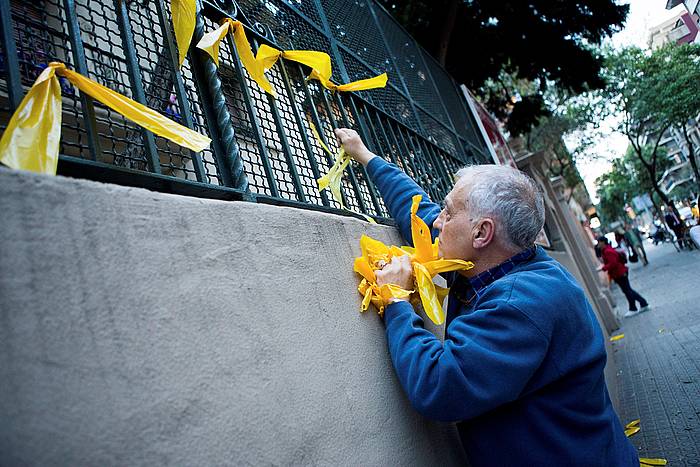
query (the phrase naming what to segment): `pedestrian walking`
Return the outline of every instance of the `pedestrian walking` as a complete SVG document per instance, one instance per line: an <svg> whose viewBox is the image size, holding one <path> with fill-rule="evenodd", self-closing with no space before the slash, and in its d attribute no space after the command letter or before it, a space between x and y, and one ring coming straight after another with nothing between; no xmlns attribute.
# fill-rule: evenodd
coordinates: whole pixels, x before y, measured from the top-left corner
<svg viewBox="0 0 700 467"><path fill-rule="evenodd" d="M598 244L602 249L602 255L603 261L602 270L607 272L611 280L617 283L627 299L629 305L629 309L624 316L626 318L648 310L649 308L648 302L637 292L631 288L628 275L628 269L623 262L620 253L612 247L606 237L602 236L598 238ZM637 301L642 309L638 309L636 305Z"/></svg>
<svg viewBox="0 0 700 467"><path fill-rule="evenodd" d="M668 205L666 213L664 216L665 221L669 227L674 233L677 239L678 244L681 249L685 247L683 242L684 236L684 224L675 213L671 205Z"/></svg>
<svg viewBox="0 0 700 467"><path fill-rule="evenodd" d="M631 253L633 253L640 258L644 266L648 266L648 259L643 244L642 238L640 233L636 226L628 224L625 224L625 230L624 237L629 248Z"/></svg>

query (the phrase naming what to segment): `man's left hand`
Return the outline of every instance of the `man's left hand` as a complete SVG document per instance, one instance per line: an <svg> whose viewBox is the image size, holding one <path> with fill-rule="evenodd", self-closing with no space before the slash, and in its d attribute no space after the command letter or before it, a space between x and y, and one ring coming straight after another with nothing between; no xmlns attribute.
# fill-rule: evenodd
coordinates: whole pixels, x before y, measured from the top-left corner
<svg viewBox="0 0 700 467"><path fill-rule="evenodd" d="M391 262L386 265L382 269L375 272L378 285L391 284L396 285L406 290L413 290L414 286L413 271L410 255L394 256Z"/></svg>

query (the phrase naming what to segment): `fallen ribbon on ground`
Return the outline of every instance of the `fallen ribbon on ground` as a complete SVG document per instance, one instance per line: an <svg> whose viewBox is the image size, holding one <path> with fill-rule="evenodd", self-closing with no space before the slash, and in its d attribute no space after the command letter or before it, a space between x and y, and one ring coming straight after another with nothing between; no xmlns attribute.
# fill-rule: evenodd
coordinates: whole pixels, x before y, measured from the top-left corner
<svg viewBox="0 0 700 467"><path fill-rule="evenodd" d="M388 246L381 242L365 235L361 236L360 243L362 255L354 260L354 271L364 277L357 288L362 297L361 312L367 311L370 303L374 305L381 316L392 298L410 298L414 305L420 301L426 314L431 321L439 325L444 323L445 318L442 303L449 290L435 285L432 279L439 273L471 269L475 266L472 262L456 259L444 259L438 257L438 238L433 243L429 227L417 214L422 195L416 195L412 198L411 215L411 230L414 247ZM392 261L392 257L410 255L415 279L415 290L406 290L391 284L378 285L375 272Z"/></svg>
<svg viewBox="0 0 700 467"><path fill-rule="evenodd" d="M625 425L625 434L628 438L640 431L639 422L640 424L640 419L637 419Z"/></svg>
<svg viewBox="0 0 700 467"><path fill-rule="evenodd" d="M621 339L625 337L624 333L619 334L614 336L611 336L609 340L610 342L614 342Z"/></svg>
<svg viewBox="0 0 700 467"><path fill-rule="evenodd" d="M57 75L65 78L80 90L138 125L179 145L198 152L209 146L211 139L165 117L159 113L84 76L67 68L62 62L51 62L43 71L29 90L12 116L0 140L0 162L13 168L52 175L56 174L61 133L62 111L61 87Z"/></svg>
<svg viewBox="0 0 700 467"><path fill-rule="evenodd" d="M386 73L374 77L340 85L331 82L332 68L330 56L325 52L306 50L296 50L282 51L264 44L260 46L254 57L251 46L242 23L230 18L224 18L217 29L205 34L197 44L197 48L208 52L218 67L220 42L227 34L232 33L235 47L241 62L252 79L266 92L275 96L275 92L265 74L277 61L280 57L303 64L311 68L311 72L307 79L316 79L326 88L332 91L357 91L385 87L388 79Z"/></svg>
<svg viewBox="0 0 700 467"><path fill-rule="evenodd" d="M667 460L662 458L639 458L640 466L664 466L667 464ZM628 438L640 431L640 418L632 421L625 425L625 434Z"/></svg>

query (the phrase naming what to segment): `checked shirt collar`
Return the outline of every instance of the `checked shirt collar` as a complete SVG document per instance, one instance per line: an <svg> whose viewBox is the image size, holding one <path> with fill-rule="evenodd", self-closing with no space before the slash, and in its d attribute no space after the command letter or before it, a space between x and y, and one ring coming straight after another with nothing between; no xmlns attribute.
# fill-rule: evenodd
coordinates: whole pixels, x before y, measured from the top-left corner
<svg viewBox="0 0 700 467"><path fill-rule="evenodd" d="M506 275L518 265L529 261L535 256L537 247L533 245L532 247L526 249L493 268L483 272L472 278L467 278L455 273L455 279L451 287L452 291L452 295L465 305L468 305L481 295L486 287L498 279Z"/></svg>

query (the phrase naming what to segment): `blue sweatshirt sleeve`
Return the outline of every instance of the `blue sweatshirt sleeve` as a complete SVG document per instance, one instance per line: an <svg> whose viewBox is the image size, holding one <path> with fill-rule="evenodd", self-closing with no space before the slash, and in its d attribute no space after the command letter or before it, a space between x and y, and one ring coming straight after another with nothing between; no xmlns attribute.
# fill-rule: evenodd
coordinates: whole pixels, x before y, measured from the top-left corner
<svg viewBox="0 0 700 467"><path fill-rule="evenodd" d="M440 213L441 209L439 205L431 201L426 193L407 175L397 166L387 162L380 157L374 157L367 166L367 173L374 182L379 190L391 216L395 219L400 232L405 240L411 245L413 245L411 232L410 211L413 196L420 193L423 197L418 210L418 216L423 219L431 229L433 240L439 233L431 226Z"/></svg>
<svg viewBox="0 0 700 467"><path fill-rule="evenodd" d="M399 380L414 408L426 418L448 422L468 420L517 398L546 355L549 341L524 313L502 299L490 301L472 312L456 317L448 328L444 344L424 328L421 319L407 302L399 302L389 305L385 312L386 333L391 357Z"/></svg>

